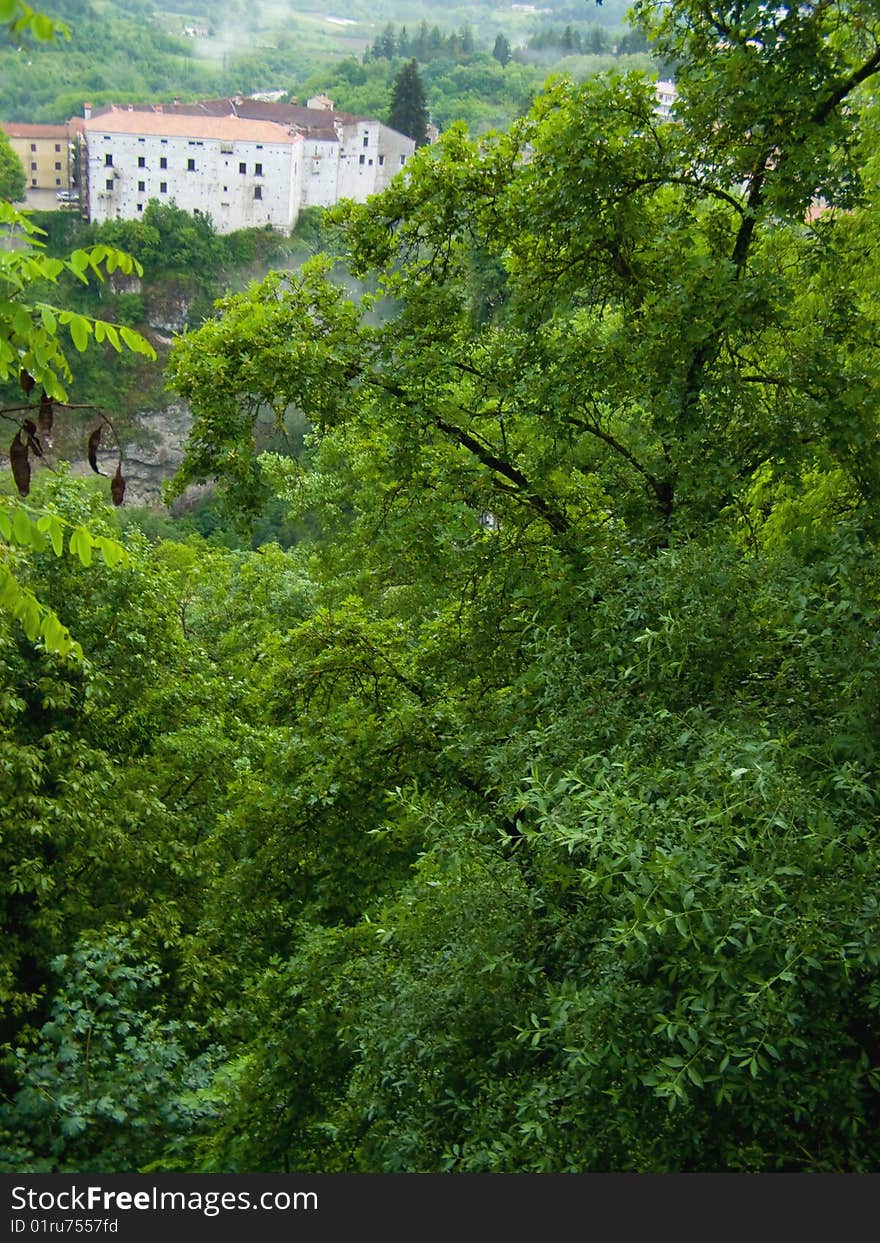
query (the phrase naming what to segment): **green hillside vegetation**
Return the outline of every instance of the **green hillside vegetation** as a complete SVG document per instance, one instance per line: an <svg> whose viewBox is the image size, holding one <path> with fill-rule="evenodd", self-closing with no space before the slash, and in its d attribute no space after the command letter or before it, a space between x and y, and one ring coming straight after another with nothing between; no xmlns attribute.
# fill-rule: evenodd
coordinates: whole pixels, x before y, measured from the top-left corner
<svg viewBox="0 0 880 1243"><path fill-rule="evenodd" d="M402 60L414 56L425 63L429 110L438 126L462 119L478 131L505 125L527 110L550 70L558 67L578 79L609 63L614 48L623 56L641 52L638 68L651 64L642 47L630 47L633 37L621 24L620 6L595 6L589 18L555 31L544 17L482 7L436 11L437 22L429 23L417 7L407 35L407 5L389 9L390 20L379 23L374 6L363 6L349 26L329 23L321 11L298 5L294 11L281 4L226 5L220 18L214 9L155 10L147 0L69 0L55 7L70 26L70 41L36 48L27 37L0 49L0 118L12 121L60 122L82 114L83 105L202 98L238 92L284 90L304 100L314 93L337 92L341 108L384 117L389 107L391 85ZM502 72L490 53L498 31L507 30L521 62ZM206 24L208 37L187 38L182 31L190 24ZM383 41L389 56L372 58L372 49Z"/></svg>
<svg viewBox="0 0 880 1243"><path fill-rule="evenodd" d="M0 496L0 1168L10 1171L447 1172L876 1172L880 1160L880 847L878 843L880 495L878 456L880 196L880 22L864 0L796 7L640 0L637 16L663 62L678 64L678 120L658 119L652 83L641 73L557 81L509 131L477 139L455 124L382 195L330 214L338 245L221 298L216 315L173 342L166 379L196 418L172 496L194 483L215 483L241 522L282 505L297 542L232 549L181 527L144 533L106 504L107 481L36 472L32 492ZM14 381L21 356L43 385L96 329L34 305L32 255L1 250L12 307L0 321L0 372ZM67 259L72 271L131 264L101 243ZM149 236L118 233L148 258L162 258ZM190 247L227 246L196 227ZM263 453L267 413L281 443Z"/></svg>
<svg viewBox="0 0 880 1243"><path fill-rule="evenodd" d="M40 229L45 255L58 258L77 248L107 245L129 252L142 266L142 274L137 280L117 273L86 284L69 272L60 276L55 293L71 311L129 326L147 335L162 361L167 357L171 331L155 332L149 324L167 306L186 305L188 325L194 327L214 314L214 302L221 295L243 287L272 266L281 267L303 261L318 242L321 212L305 212L292 238L283 238L270 230L256 229L221 236L214 230L209 216L192 216L175 206L151 201L141 219L89 225L70 212L31 213L31 222ZM111 416L118 434L125 439L131 432L133 418L143 410L160 409L169 401L161 368L137 353L120 354L107 341L81 353L75 350L70 360L77 404L96 407ZM79 413L72 410L58 428L56 449L63 455L81 456L88 428L94 423L94 414L87 409ZM20 396L16 376L0 388L0 400L13 405ZM49 297L49 286L36 284L32 288L36 296Z"/></svg>

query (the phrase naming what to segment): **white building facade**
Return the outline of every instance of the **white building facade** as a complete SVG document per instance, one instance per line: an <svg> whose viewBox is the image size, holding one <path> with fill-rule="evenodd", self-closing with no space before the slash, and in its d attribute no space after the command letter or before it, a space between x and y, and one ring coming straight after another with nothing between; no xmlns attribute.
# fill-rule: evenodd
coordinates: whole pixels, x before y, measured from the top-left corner
<svg viewBox="0 0 880 1243"><path fill-rule="evenodd" d="M234 117L189 117L115 108L85 121L88 210L91 221L139 218L150 199L172 202L186 211L210 214L219 233L268 225L285 232L295 225L301 200L301 136L271 122L249 121Z"/></svg>
<svg viewBox="0 0 880 1243"><path fill-rule="evenodd" d="M677 90L674 82L666 80L660 80L655 83L656 105L656 113L665 120L672 119L674 107L677 97Z"/></svg>
<svg viewBox="0 0 880 1243"><path fill-rule="evenodd" d="M267 225L285 233L292 229L303 206L330 206L343 197L362 202L388 185L393 176L403 168L415 149L413 140L377 122L323 109L308 109L236 98L194 105L111 106L85 118L84 198L91 221L139 218L152 198L209 215L219 233Z"/></svg>

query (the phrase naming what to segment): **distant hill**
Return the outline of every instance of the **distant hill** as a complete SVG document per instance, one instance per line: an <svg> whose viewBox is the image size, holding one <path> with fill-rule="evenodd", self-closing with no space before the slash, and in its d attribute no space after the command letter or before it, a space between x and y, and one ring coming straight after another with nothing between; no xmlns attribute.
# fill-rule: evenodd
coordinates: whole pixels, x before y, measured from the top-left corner
<svg viewBox="0 0 880 1243"><path fill-rule="evenodd" d="M160 9L147 0L47 0L45 10L69 23L72 37L53 46L27 44L0 48L0 118L12 121L60 122L81 112L82 104L207 96L283 89L291 92L330 63L352 58L359 61L387 23L414 29L423 21L445 34L468 26L477 52L490 53L497 34L503 33L516 50L543 28L568 26L585 33L591 26L619 32L626 8L625 0L608 0L599 6L591 0L542 0L535 4L508 4L500 8L493 0L477 0L451 5L430 0L346 0L337 14L326 0L165 0ZM557 57L541 58L543 72L548 72Z"/></svg>

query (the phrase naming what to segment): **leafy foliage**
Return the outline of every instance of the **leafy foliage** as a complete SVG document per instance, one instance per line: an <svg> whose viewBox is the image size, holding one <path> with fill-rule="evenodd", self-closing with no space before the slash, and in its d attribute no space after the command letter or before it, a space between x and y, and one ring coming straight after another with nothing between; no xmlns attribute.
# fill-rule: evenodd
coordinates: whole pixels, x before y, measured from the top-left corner
<svg viewBox="0 0 880 1243"><path fill-rule="evenodd" d="M52 1013L32 1054L18 1050L19 1069L26 1083L10 1106L0 1107L0 1134L8 1127L2 1169L33 1172L126 1170L141 1165L184 1142L188 1132L203 1125L213 1113L200 1092L211 1080L209 1054L192 1060L185 1047L187 1033L179 1022L164 1020L150 994L156 991L161 976L157 964L138 960L132 942L112 935L99 945L78 944L70 955L60 955L51 966L64 980L54 999Z"/></svg>
<svg viewBox="0 0 880 1243"><path fill-rule="evenodd" d="M221 300L216 317L174 343L169 380L196 420L175 490L214 480L244 516L274 492L305 536L295 547L232 551L197 540L150 543L126 526L127 559L98 576L47 547L22 546L19 579L77 635L89 657L78 668L6 631L4 721L5 987L9 1012L5 1123L25 1137L15 1160L46 1168L102 1161L112 1142L125 1167L252 1171L870 1171L880 1159L880 961L876 784L878 749L877 203L876 19L862 4L774 11L677 3L642 12L642 28L680 68L680 121L661 120L643 74L556 82L512 130L476 141L454 126L379 197L332 213L343 261L321 255ZM49 495L60 522L110 538L112 515L62 478ZM85 1076L86 1031L97 1039L95 1084Z"/></svg>
<svg viewBox="0 0 880 1243"><path fill-rule="evenodd" d="M19 202L24 199L26 182L25 172L20 160L14 151L5 133L0 133L0 199L10 202Z"/></svg>
<svg viewBox="0 0 880 1243"><path fill-rule="evenodd" d="M273 279L224 305L224 318L175 346L172 381L197 414L182 481L214 477L245 504L267 482L323 525L316 573L328 606L297 632L296 653L261 658L274 688L292 674L296 698L274 693L307 748L317 705L323 741L368 710L428 723L430 742L411 724L394 760L429 749L421 768L388 771L372 834L415 861L410 874L358 899L363 915L315 906L269 877L299 875L284 832L260 836L261 878L292 918L293 949L254 944L253 962L272 954L238 1018L248 1054L228 1087L231 1121L204 1148L209 1167L484 1171L871 1169L877 1162L878 1006L873 781L876 758L874 603L877 486L873 468L874 302L868 243L877 189L867 154L874 106L858 94L879 64L817 9L775 42L767 34L782 17L762 12L742 36L749 74L717 47L716 19L685 5L665 9L657 39L683 64L681 122L658 119L651 84L634 75L553 87L509 134L473 143L455 126L379 199L338 210L354 275L379 274L378 293L349 298L317 262L283 283ZM259 456L254 420L269 405L279 421L299 410L314 430L297 462ZM337 747L370 773L385 737L346 730ZM351 829L352 778L336 769L333 803ZM827 213L805 225L804 211L822 195Z"/></svg>

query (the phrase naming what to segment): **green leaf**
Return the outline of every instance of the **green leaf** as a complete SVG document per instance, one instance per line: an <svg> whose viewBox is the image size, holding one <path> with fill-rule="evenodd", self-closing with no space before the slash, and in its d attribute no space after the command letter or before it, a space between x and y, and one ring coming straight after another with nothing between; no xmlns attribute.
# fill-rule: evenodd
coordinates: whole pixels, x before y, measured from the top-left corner
<svg viewBox="0 0 880 1243"><path fill-rule="evenodd" d="M35 526L27 513L23 508L18 508L13 515L13 534L17 543L24 547L33 547L35 540Z"/></svg>
<svg viewBox="0 0 880 1243"><path fill-rule="evenodd" d="M140 334L126 326L120 326L119 331L121 338L128 348L135 352L151 359L156 359L155 351L148 341Z"/></svg>
<svg viewBox="0 0 880 1243"><path fill-rule="evenodd" d="M84 317L76 315L71 318L69 326L71 337L76 348L80 352L84 352L87 348L91 331L91 326L88 321Z"/></svg>
<svg viewBox="0 0 880 1243"><path fill-rule="evenodd" d="M94 543L101 553L103 560L110 568L128 561L128 555L124 547L116 541L108 537L94 537Z"/></svg>
<svg viewBox="0 0 880 1243"><path fill-rule="evenodd" d="M69 548L71 553L79 558L82 564L87 567L92 564L93 538L89 532L80 526L76 526L71 534L69 541Z"/></svg>
<svg viewBox="0 0 880 1243"><path fill-rule="evenodd" d="M42 515L37 523L38 529L47 534L51 542L55 554L60 557L63 553L64 547L64 528L60 519L54 514L48 513Z"/></svg>

